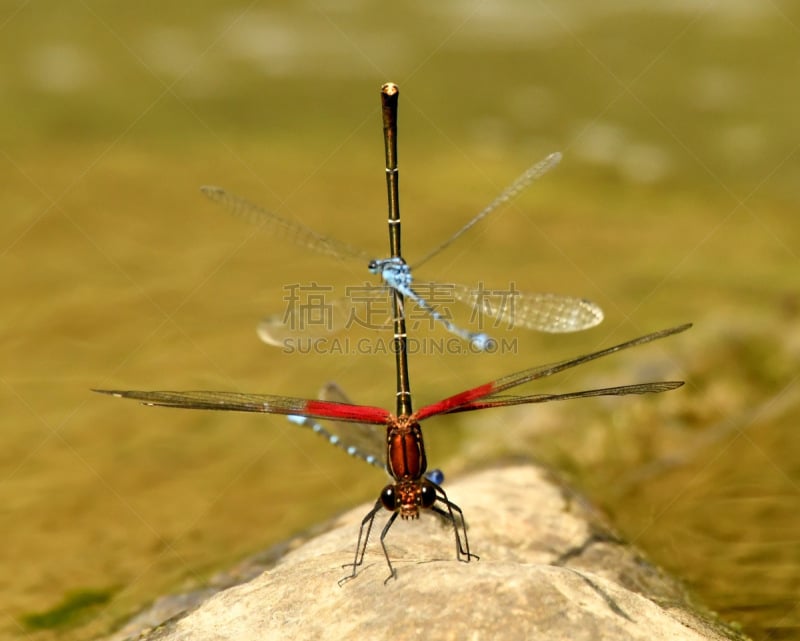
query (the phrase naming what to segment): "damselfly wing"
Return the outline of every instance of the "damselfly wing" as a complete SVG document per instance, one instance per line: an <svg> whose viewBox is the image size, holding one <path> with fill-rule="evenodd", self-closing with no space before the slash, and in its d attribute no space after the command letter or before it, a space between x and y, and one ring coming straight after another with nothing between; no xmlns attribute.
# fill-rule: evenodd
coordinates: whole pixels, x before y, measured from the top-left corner
<svg viewBox="0 0 800 641"><path fill-rule="evenodd" d="M347 243L324 236L307 227L284 218L220 187L206 186L201 189L204 194L234 214L260 226L277 236L310 250L341 260L356 260L367 266L370 272L380 276L384 285L414 301L417 306L452 333L468 341L479 349L487 349L492 341L485 332L464 329L452 321L449 309L442 309L451 302L464 303L472 309L472 316L482 323L492 318L496 327L500 321L508 326L553 333L581 331L595 326L603 320L602 309L587 299L548 293L526 293L514 290L498 290L447 283L417 283L412 272L438 254L475 225L515 197L534 181L550 170L560 161L561 155L554 152L524 172L482 211L412 267L400 256L377 259ZM311 327L305 324L290 294L286 311L265 318L258 325L258 336L269 345L284 346L288 340L340 331L356 316L366 300L372 295L367 287L358 287L360 301L333 299L325 301L326 320ZM372 326L390 325L392 320L390 316L368 320ZM437 302L431 302L428 292L439 291Z"/></svg>

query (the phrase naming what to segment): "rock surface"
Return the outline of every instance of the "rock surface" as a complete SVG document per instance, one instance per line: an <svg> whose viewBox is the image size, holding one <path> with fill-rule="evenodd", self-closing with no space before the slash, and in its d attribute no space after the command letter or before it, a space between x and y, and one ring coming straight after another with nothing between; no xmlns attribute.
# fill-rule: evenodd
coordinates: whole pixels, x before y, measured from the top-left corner
<svg viewBox="0 0 800 641"><path fill-rule="evenodd" d="M543 469L527 465L488 470L447 485L448 497L462 507L468 521L471 550L482 558L468 563L457 562L452 529L427 513L418 521L396 521L385 541L398 578L384 583L389 571L377 540L388 513L382 511L358 576L341 587L336 583L348 572L340 567L353 558L358 526L370 506L363 506L338 518L332 529L282 557L271 569L245 583L217 593L184 616L178 616L141 636L146 640L287 639L423 639L430 641L449 639L602 639L685 640L741 638L734 631L692 608L679 585L644 560L635 550L621 542L581 499L553 481Z"/></svg>

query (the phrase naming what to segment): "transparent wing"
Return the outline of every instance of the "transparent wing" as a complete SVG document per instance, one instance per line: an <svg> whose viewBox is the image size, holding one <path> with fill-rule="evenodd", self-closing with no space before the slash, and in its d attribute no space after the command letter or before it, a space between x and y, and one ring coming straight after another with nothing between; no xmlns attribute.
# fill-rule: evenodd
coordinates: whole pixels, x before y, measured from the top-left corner
<svg viewBox="0 0 800 641"><path fill-rule="evenodd" d="M269 345L284 348L294 342L328 338L343 330L360 327L372 330L386 331L392 329L392 313L386 287L359 287L356 295L334 299L313 307L305 306L302 301L291 302L284 312L264 317L257 326L257 332L260 339Z"/></svg>
<svg viewBox="0 0 800 641"><path fill-rule="evenodd" d="M200 191L213 201L221 205L231 213L249 222L260 226L269 231L280 238L288 240L299 246L339 259L348 258L361 260L365 265L369 259L368 255L360 250L340 241L326 237L299 223L288 220L247 200L216 186L203 186Z"/></svg>
<svg viewBox="0 0 800 641"><path fill-rule="evenodd" d="M260 320L257 326L257 334L263 342L276 347L286 347L302 338L310 340L325 338L342 331L345 327L350 316L350 301L346 298L339 298L325 304L324 317L315 319L312 323L302 317L302 309L297 306L293 306L282 313L270 315Z"/></svg>
<svg viewBox="0 0 800 641"><path fill-rule="evenodd" d="M498 291L471 288L464 285L453 284L453 294L455 299L471 307L475 313L487 316L507 325L510 330L516 327L551 333L560 333L580 331L593 327L602 322L604 316L601 308L589 300L548 293L527 293L515 291Z"/></svg>
<svg viewBox="0 0 800 641"><path fill-rule="evenodd" d="M385 425L392 415L383 408L275 395L255 394L220 391L151 391L129 390L102 390L96 389L92 391L117 397L139 400L146 405L187 409L227 411L235 411L303 416L308 418L327 419L351 422L362 422Z"/></svg>
<svg viewBox="0 0 800 641"><path fill-rule="evenodd" d="M551 333L575 332L591 328L602 322L604 316L600 307L585 299L548 293L530 293L469 287L464 284L415 283L413 288L425 305L448 318L452 317L448 305L454 301L469 306L473 320L490 317L495 327L504 323L508 329L520 328ZM392 319L384 286L360 290L359 298L344 297L332 300L315 310L316 316L312 323L305 319L303 305L296 305L281 313L262 318L257 329L260 339L267 344L278 347L285 347L300 340L327 338L345 329L357 326L377 330L391 330Z"/></svg>
<svg viewBox="0 0 800 641"><path fill-rule="evenodd" d="M414 264L413 268L415 269L432 258L454 242L476 224L503 205L513 199L533 182L558 164L563 156L558 151L549 155L529 168L504 190L483 210L444 242L439 245L420 260Z"/></svg>

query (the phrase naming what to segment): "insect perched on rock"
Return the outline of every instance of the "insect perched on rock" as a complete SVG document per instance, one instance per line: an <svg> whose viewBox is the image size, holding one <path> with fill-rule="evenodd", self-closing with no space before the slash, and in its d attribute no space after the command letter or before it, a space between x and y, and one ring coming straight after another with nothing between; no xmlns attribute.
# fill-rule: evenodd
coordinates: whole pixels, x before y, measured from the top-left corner
<svg viewBox="0 0 800 641"><path fill-rule="evenodd" d="M427 462L421 422L440 415L494 408L580 398L664 392L682 386L680 381L648 382L554 394L505 394L510 390L526 383L547 377L611 354L682 332L691 326L686 324L651 333L614 346L553 364L529 368L471 388L417 410L413 411L409 378L403 287L392 287L393 345L396 358L397 385L395 414L381 407L356 405L340 400L317 400L276 395L218 391L160 391L94 390L105 394L139 400L148 405L188 409L238 411L289 415L294 422L305 425L315 419L332 420L337 424L356 424L356 429L349 433L345 429L328 430L329 440L338 447L371 463L380 458L393 481L382 489L376 503L362 520L354 560L348 565L352 570L340 583L356 576L358 568L363 562L372 527L377 514L384 508L392 513L380 534L380 541L390 572L386 581L397 576L384 543L388 532L399 515L403 519L417 519L422 510L430 510L445 519L453 527L457 560L468 562L477 556L470 551L466 527L461 509L449 499L437 478L426 477ZM386 173L389 192L389 230L392 259L401 262L397 170L396 129L397 87L388 83L382 89L384 128L386 139ZM383 456L372 447L365 448L363 436L370 426L379 426L385 430L382 435ZM327 432L324 427L315 431Z"/></svg>

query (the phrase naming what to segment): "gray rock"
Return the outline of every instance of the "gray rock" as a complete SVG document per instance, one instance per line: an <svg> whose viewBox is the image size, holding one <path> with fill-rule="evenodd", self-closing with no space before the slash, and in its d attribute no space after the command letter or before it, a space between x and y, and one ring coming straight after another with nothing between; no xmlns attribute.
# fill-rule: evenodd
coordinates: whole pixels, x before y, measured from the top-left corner
<svg viewBox="0 0 800 641"><path fill-rule="evenodd" d="M274 567L243 584L219 592L188 613L142 634L148 641L224 639L246 640L326 639L423 639L430 641L449 639L592 639L694 640L743 638L707 614L694 611L679 584L645 561L635 550L621 542L581 499L555 482L541 468L525 465L485 471L447 485L448 497L462 507L468 523L471 550L482 558L466 563L456 561L453 529L427 513L418 521L396 521L385 540L398 577L383 584L389 572L377 539L389 512L381 512L359 576L340 587L336 582L349 572L341 566L353 559L358 526L369 506L360 507L338 518L333 528L283 556Z"/></svg>

